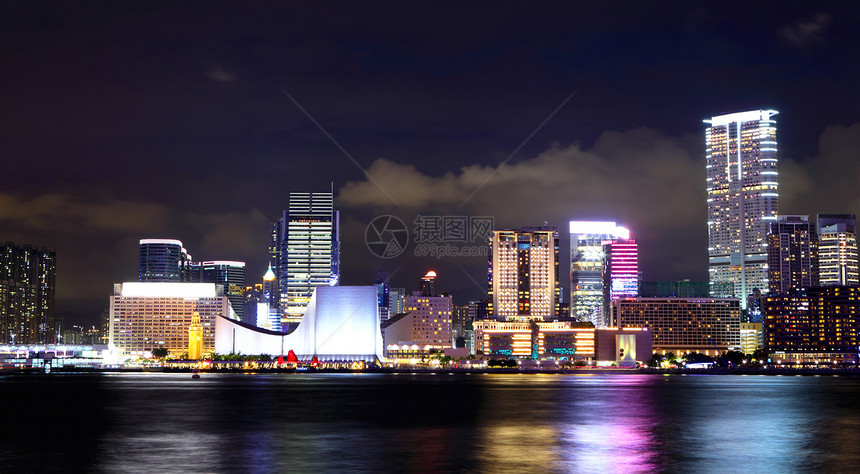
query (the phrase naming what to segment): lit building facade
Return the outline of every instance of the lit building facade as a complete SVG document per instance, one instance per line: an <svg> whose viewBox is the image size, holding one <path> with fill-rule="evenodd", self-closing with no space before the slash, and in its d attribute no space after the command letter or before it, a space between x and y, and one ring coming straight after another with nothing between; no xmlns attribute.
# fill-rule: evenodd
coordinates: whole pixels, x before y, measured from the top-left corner
<svg viewBox="0 0 860 474"><path fill-rule="evenodd" d="M614 362L618 363L620 358L633 364L646 361L652 357L651 332L644 328L607 328L595 329L591 324L566 321L505 321L485 320L473 322L477 349L485 358L496 359L507 359L511 358L536 360L557 359ZM618 350L619 346L627 349L622 355Z"/></svg>
<svg viewBox="0 0 860 474"><path fill-rule="evenodd" d="M705 131L706 153L709 253L709 280L712 286L711 295L721 297L738 297L745 303L744 299L753 289L768 290L767 258L767 237L770 223L776 221L778 210L778 179L775 110L756 110L717 116L703 122L710 125Z"/></svg>
<svg viewBox="0 0 860 474"><path fill-rule="evenodd" d="M213 283L223 286L226 295L230 301L232 307L240 319L243 318L245 302L244 300L245 282L245 262L235 261L205 261L200 264L200 278L199 282L206 283Z"/></svg>
<svg viewBox="0 0 860 474"><path fill-rule="evenodd" d="M229 301L217 285L209 283L154 282L128 282L114 285L114 292L110 300L110 322L109 345L125 356L144 356L161 347L166 348L170 357L180 357L189 350L189 330L196 312L199 316L199 322L202 327L202 352L205 357L213 353L214 347L215 318L220 315L236 318Z"/></svg>
<svg viewBox="0 0 860 474"><path fill-rule="evenodd" d="M654 351L683 353L697 352L713 356L728 350L740 349L740 333L741 313L739 300L735 298L638 298L620 299L613 301L613 313L619 329L629 327L646 327L651 330Z"/></svg>
<svg viewBox="0 0 860 474"><path fill-rule="evenodd" d="M390 323L385 325L384 334L386 351L392 345L413 345L435 349L452 348L452 320L453 302L451 296L422 296L419 291L412 296L405 297L405 313L389 319Z"/></svg>
<svg viewBox="0 0 860 474"><path fill-rule="evenodd" d="M611 327L615 325L607 315L611 315L611 302L616 299L639 296L639 280L638 247L634 238L624 240L618 240L604 244L604 273L603 310L606 326Z"/></svg>
<svg viewBox="0 0 860 474"><path fill-rule="evenodd" d="M514 230L494 230L491 239L491 253L488 264L489 296L491 317L501 320L512 319L525 319L552 320L557 319L561 294L559 279L559 245L558 228L554 226L524 227Z"/></svg>
<svg viewBox="0 0 860 474"><path fill-rule="evenodd" d="M818 239L815 227L809 223L808 215L781 215L772 223L768 237L768 280L770 293L784 293L796 288L807 288L819 285Z"/></svg>
<svg viewBox="0 0 860 474"><path fill-rule="evenodd" d="M0 343L19 344L48 344L57 342L55 323L56 252L44 248L7 242L0 245Z"/></svg>
<svg viewBox="0 0 860 474"><path fill-rule="evenodd" d="M181 241L173 239L140 239L139 244L139 282L184 282L194 280L192 258L185 249Z"/></svg>
<svg viewBox="0 0 860 474"><path fill-rule="evenodd" d="M746 354L753 354L755 351L763 348L763 323L746 323L742 322L740 328L741 346L740 351Z"/></svg>
<svg viewBox="0 0 860 474"><path fill-rule="evenodd" d="M856 218L854 214L818 214L816 227L819 241L818 247L819 259L819 281L821 286L844 285L860 285L860 272L858 272L858 254L856 234Z"/></svg>
<svg viewBox="0 0 860 474"><path fill-rule="evenodd" d="M301 320L315 287L320 286L336 286L339 281L339 212L333 209L333 193L290 193L289 210L284 212L281 233L283 237L280 253L279 274L279 282L280 306L284 322L296 322Z"/></svg>
<svg viewBox="0 0 860 474"><path fill-rule="evenodd" d="M620 240L630 239L629 229L617 226L615 222L601 221L571 221L569 225L570 235L570 308L572 318L581 322L590 322L596 327L608 327L610 323L604 311L604 270L605 260L604 245Z"/></svg>
<svg viewBox="0 0 860 474"><path fill-rule="evenodd" d="M764 304L764 336L765 348L777 359L808 361L815 359L829 361L856 361L860 346L860 286L828 286L801 289L781 294L767 294Z"/></svg>

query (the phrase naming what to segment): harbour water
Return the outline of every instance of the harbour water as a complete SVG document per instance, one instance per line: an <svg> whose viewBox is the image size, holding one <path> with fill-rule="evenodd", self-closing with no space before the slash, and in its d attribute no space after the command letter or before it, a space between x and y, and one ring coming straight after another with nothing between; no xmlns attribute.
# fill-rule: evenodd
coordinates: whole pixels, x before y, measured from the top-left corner
<svg viewBox="0 0 860 474"><path fill-rule="evenodd" d="M90 471L97 472L407 472L626 472L853 472L860 471L860 379L852 377L600 374L204 374L196 380L188 374L122 374L23 376L0 377L0 397L4 405L0 445L0 472Z"/></svg>

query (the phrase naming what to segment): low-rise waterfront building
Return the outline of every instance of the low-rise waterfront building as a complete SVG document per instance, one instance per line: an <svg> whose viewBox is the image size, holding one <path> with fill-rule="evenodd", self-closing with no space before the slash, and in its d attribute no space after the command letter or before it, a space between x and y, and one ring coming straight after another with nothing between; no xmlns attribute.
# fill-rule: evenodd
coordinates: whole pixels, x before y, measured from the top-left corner
<svg viewBox="0 0 860 474"><path fill-rule="evenodd" d="M565 321L544 322L540 321L505 321L485 320L475 322L474 327L477 350L486 358L495 359L513 358L538 360L551 359L562 359L622 365L630 365L650 359L652 351L650 330L638 328L602 328L596 329L589 323L581 323ZM619 352L619 347L625 350Z"/></svg>
<svg viewBox="0 0 860 474"><path fill-rule="evenodd" d="M210 283L148 282L127 282L116 285L110 303L110 325L109 346L116 349L120 355L149 357L156 348L166 348L170 357L180 357L188 352L189 344L189 329L195 312L199 314L202 330L202 356L213 354L215 343L215 320L218 315L238 319L223 291L223 287Z"/></svg>
<svg viewBox="0 0 860 474"><path fill-rule="evenodd" d="M613 302L613 316L618 328L635 327L646 327L651 329L653 348L655 352L674 352L678 354L697 352L711 356L715 356L729 350L736 350L740 348L740 326L741 318L740 301L736 298L640 298L621 298Z"/></svg>

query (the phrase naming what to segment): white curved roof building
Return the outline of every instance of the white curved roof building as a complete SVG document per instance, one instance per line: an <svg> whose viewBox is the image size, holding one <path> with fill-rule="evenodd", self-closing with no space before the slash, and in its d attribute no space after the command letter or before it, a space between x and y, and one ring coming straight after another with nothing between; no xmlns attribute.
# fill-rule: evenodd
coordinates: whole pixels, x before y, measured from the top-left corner
<svg viewBox="0 0 860 474"><path fill-rule="evenodd" d="M375 286L317 286L314 291L306 311L298 327L290 333L282 333L263 329L223 317L217 317L215 327L215 352L219 354L237 353L246 354L268 354L273 356L286 355L292 349L300 360L310 360L316 355L319 361L369 361L384 360L382 339Z"/></svg>

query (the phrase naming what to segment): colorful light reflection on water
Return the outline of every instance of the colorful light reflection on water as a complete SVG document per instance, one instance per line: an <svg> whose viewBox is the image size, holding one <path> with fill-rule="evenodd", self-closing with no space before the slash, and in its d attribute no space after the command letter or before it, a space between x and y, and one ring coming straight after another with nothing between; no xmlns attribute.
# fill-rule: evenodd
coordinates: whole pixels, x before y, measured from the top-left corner
<svg viewBox="0 0 860 474"><path fill-rule="evenodd" d="M8 377L0 379L0 393L8 408L0 441L0 464L4 471L81 470L134 472L181 471L327 472L331 471L632 472L738 472L850 471L860 469L860 455L853 444L860 432L860 381L852 377L670 376L608 374L592 375L224 375L206 374L196 382L186 374L130 374L105 376Z"/></svg>

